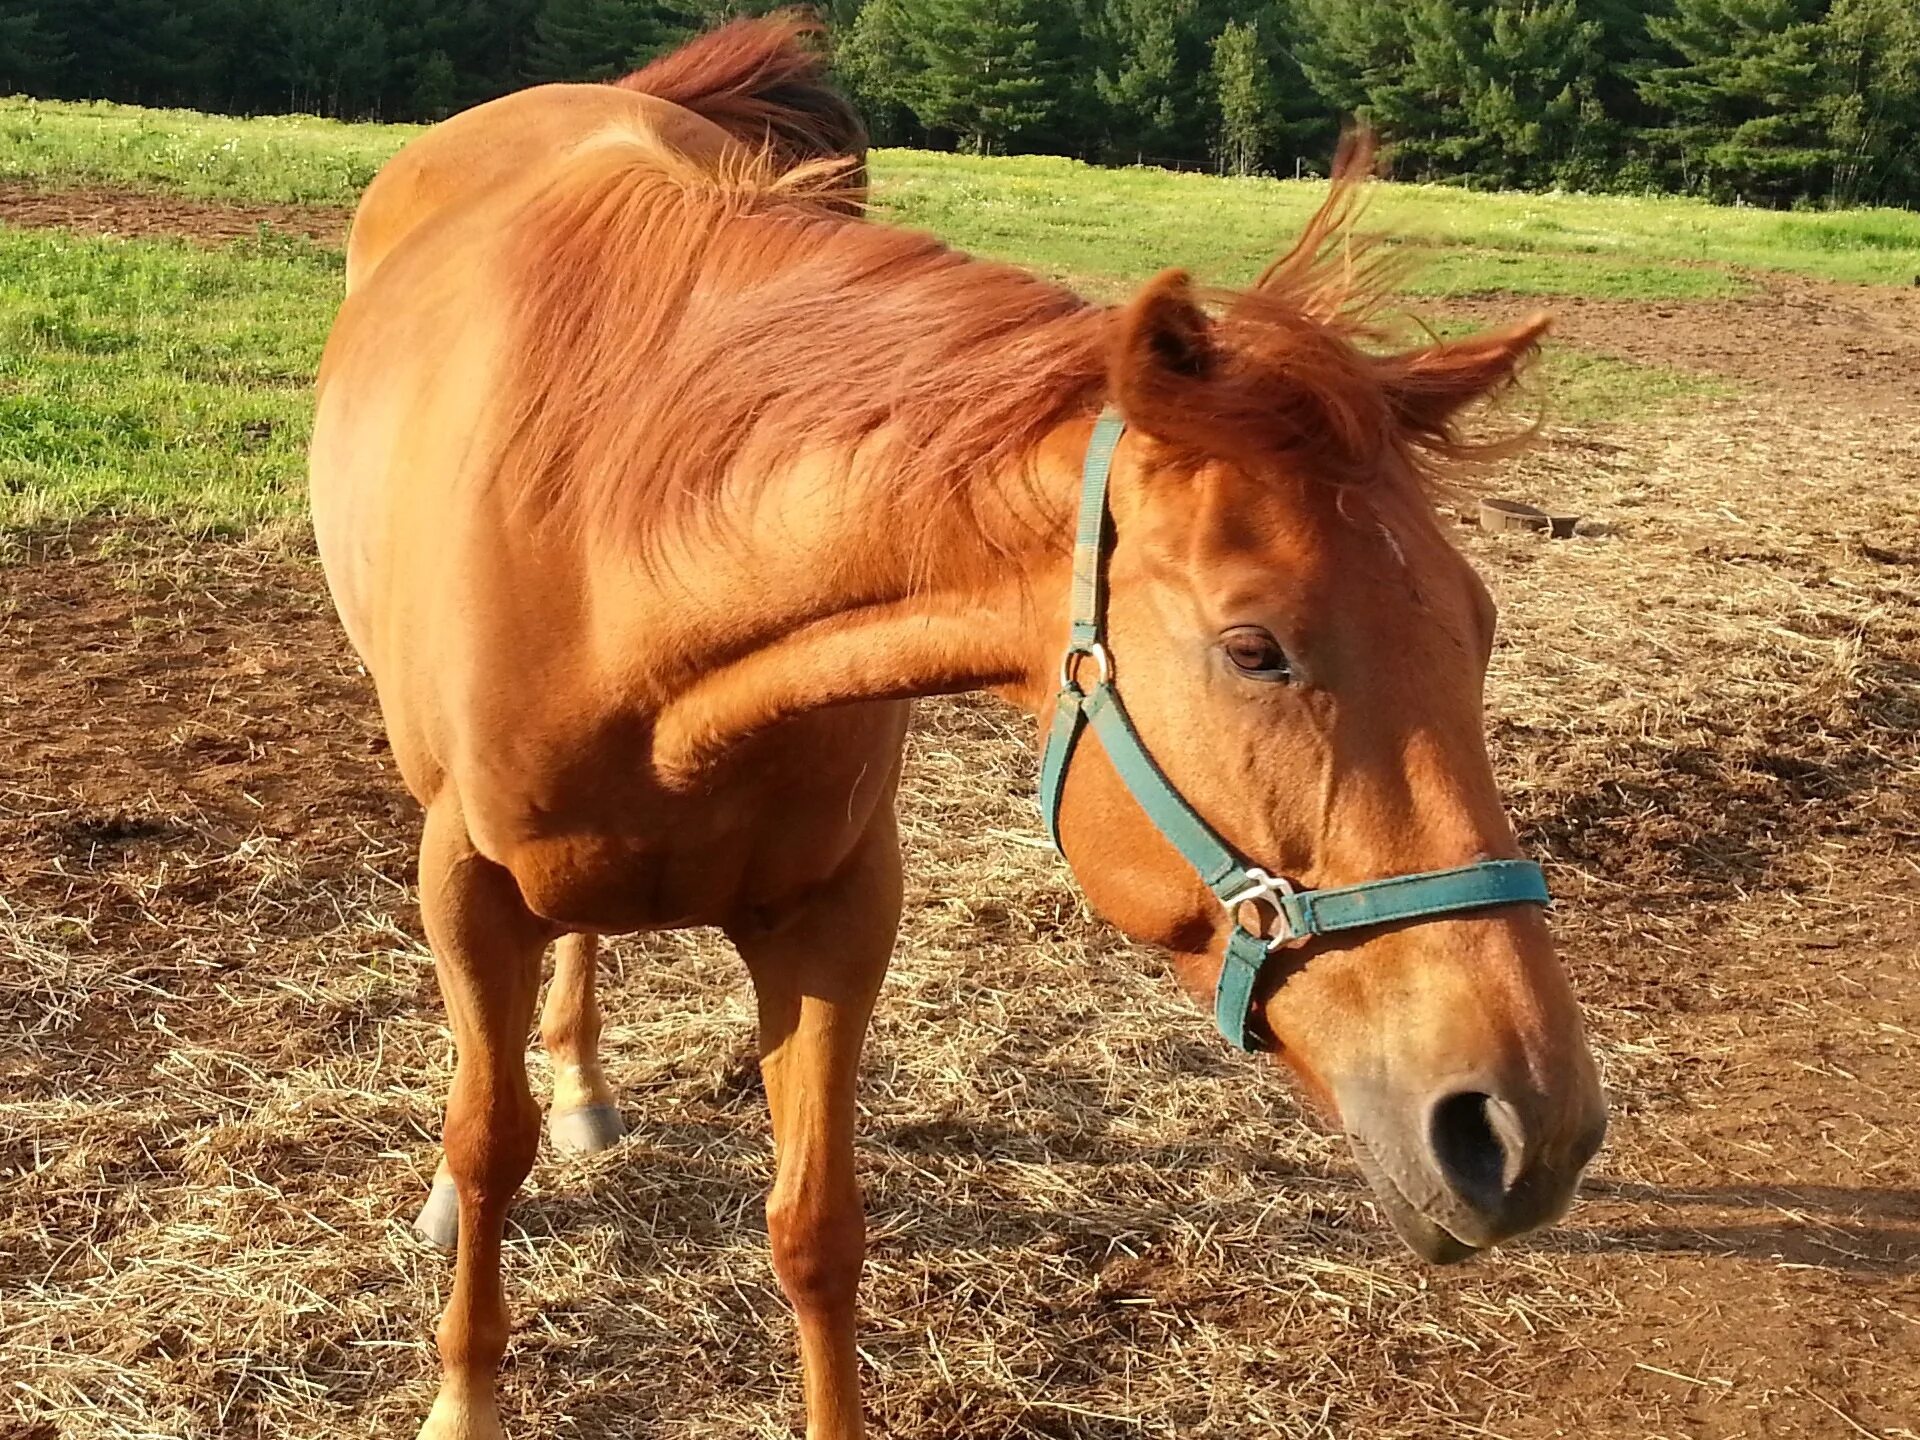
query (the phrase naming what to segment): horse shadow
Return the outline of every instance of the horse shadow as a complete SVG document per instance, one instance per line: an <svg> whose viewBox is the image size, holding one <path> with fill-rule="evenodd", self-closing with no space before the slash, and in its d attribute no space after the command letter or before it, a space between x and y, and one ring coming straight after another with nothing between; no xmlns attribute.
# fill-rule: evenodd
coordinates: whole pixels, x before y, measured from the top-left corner
<svg viewBox="0 0 1920 1440"><path fill-rule="evenodd" d="M1582 1187L1585 1198L1631 1205L1645 1213L1679 1211L1681 1217L1663 1223L1617 1220L1586 1226L1563 1226L1528 1240L1530 1247L1570 1254L1618 1251L1755 1260L1840 1273L1898 1275L1920 1274L1920 1190L1792 1184L1673 1187L1597 1177ZM1727 1220L1729 1210L1772 1211L1773 1219ZM1694 1225L1684 1218L1688 1209L1709 1209L1717 1213Z"/></svg>
<svg viewBox="0 0 1920 1440"><path fill-rule="evenodd" d="M1163 1172L1206 1167L1257 1177L1259 1191L1299 1185L1347 1200L1367 1190L1343 1159L1326 1168L1304 1164L1276 1152L1202 1133L1181 1140L1147 1139L1122 1132L1095 1070L1061 1066L1057 1056L1049 1067L1049 1094L1028 1125L959 1115L888 1121L883 1112L866 1117L858 1143L864 1156L880 1160L881 1185L868 1176L869 1220L894 1255L918 1254L913 1220L938 1212L943 1243L994 1251L1074 1235L1098 1244L1110 1228L1135 1232L1172 1212L1156 1202L1117 1202L1082 1216L1003 1200L949 1215L937 1186L906 1193L883 1180L889 1166L917 1173L962 1161ZM1920 1190L1787 1183L1674 1187L1594 1175L1582 1187L1582 1199L1632 1207L1635 1215L1583 1221L1578 1209L1567 1223L1520 1242L1530 1248L1572 1255L1622 1251L1758 1259L1839 1272L1920 1274ZM718 1084L719 1116L643 1121L579 1183L550 1189L534 1200L531 1214L515 1213L533 1238L621 1220L643 1190L659 1216L688 1215L687 1236L712 1239L711 1221L745 1226L764 1239L763 1203L772 1168L757 1066L745 1048ZM1237 1073L1214 1045L1195 1042L1167 1058L1188 1072L1230 1079ZM1276 1127L1311 1125L1291 1101L1275 1102ZM1374 1234L1348 1230L1354 1253L1376 1249ZM1727 1211L1770 1212L1771 1218L1730 1219ZM1687 1210L1717 1212L1689 1224ZM666 1238L655 1224L646 1244Z"/></svg>
<svg viewBox="0 0 1920 1440"><path fill-rule="evenodd" d="M1062 1067L1057 1058L1049 1066L1047 1093L1024 1124L954 1115L888 1120L881 1105L864 1120L858 1137L870 1230L894 1256L914 1255L926 1247L915 1235L915 1218L940 1214L943 1245L964 1244L980 1250L1012 1249L1065 1234L1097 1242L1110 1238L1101 1226L1137 1234L1142 1223L1172 1217L1172 1207L1152 1202L1116 1203L1081 1216L1003 1201L950 1216L940 1189L897 1183L892 1172L918 1173L962 1162L1164 1172L1201 1167L1235 1169L1269 1186L1306 1183L1353 1193L1363 1188L1357 1179L1299 1164L1246 1143L1225 1144L1204 1132L1185 1140L1146 1140L1118 1132L1108 1093L1093 1068ZM745 1047L714 1083L705 1117L646 1118L620 1143L567 1182L545 1187L515 1204L514 1222L530 1240L561 1237L586 1227L616 1225L644 1205L650 1218L645 1246L679 1235L707 1241L716 1234L706 1216L742 1226L765 1240L762 1205L772 1178L772 1154L757 1066ZM1213 1045L1197 1043L1169 1058L1195 1075L1230 1071ZM1301 1124L1281 1107L1282 1123ZM622 1260L642 1258L622 1248Z"/></svg>

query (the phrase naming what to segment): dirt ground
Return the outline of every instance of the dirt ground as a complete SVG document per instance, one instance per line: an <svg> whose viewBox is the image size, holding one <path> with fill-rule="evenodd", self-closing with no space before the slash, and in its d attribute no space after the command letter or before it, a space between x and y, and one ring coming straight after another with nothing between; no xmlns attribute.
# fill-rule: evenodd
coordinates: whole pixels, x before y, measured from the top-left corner
<svg viewBox="0 0 1920 1440"><path fill-rule="evenodd" d="M0 222L15 227L61 228L83 233L131 237L174 236L209 245L255 236L263 227L286 234L300 235L329 246L344 248L351 213L339 206L260 204L205 200L147 191L131 191L102 186L47 188L26 180L0 180Z"/></svg>
<svg viewBox="0 0 1920 1440"><path fill-rule="evenodd" d="M1726 379L1778 395L1786 404L1836 406L1848 412L1888 412L1911 423L1920 400L1920 287L1844 286L1785 274L1754 274L1755 292L1723 300L1651 303L1568 296L1540 297L1489 296L1447 302L1444 314L1500 324L1541 305L1553 312L1555 340L1584 350Z"/></svg>
<svg viewBox="0 0 1920 1440"><path fill-rule="evenodd" d="M1920 846L1920 407L1899 384L1915 331L1873 295L1795 285L1748 300L1662 307L1572 306L1571 341L1741 379L1738 393L1647 424L1553 431L1499 486L1607 521L1608 537L1560 542L1459 532L1504 606L1490 699L1497 761L1528 844L1551 868L1560 934L1614 1097L1614 1132L1568 1222L1459 1271L1423 1268L1387 1234L1343 1152L1258 1063L1225 1052L1154 959L1092 921L1037 831L1025 722L983 700L923 705L905 786L909 917L865 1070L862 1162L874 1237L863 1344L879 1432L898 1437L1131 1436L1920 1437ZM408 887L416 818L388 764L369 689L339 634L309 555L85 531L32 537L0 569L0 1337L0 1437L411 1434L433 1390L431 1332L451 1271L406 1230L431 1171L449 1048ZM634 1135L593 1160L543 1156L511 1231L507 1281L518 1324L503 1385L515 1436L785 1436L798 1415L790 1325L763 1253L768 1153L739 964L710 935L620 942L609 960L607 1060ZM1770 314L1810 348L1769 366Z"/></svg>

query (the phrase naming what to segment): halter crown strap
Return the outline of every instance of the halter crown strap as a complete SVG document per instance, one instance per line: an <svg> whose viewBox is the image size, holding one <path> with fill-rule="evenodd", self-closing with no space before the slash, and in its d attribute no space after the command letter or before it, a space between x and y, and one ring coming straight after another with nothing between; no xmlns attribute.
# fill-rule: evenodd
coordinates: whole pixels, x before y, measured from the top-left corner
<svg viewBox="0 0 1920 1440"><path fill-rule="evenodd" d="M1104 640L1104 564L1108 518L1107 492L1112 461L1126 422L1110 407L1095 425L1086 455L1074 560L1071 628L1054 715L1042 757L1039 787L1042 814L1050 838L1059 849L1058 818L1067 770L1082 734L1090 727L1128 790L1162 835L1178 850L1227 908L1233 921L1215 997L1215 1022L1225 1038L1242 1051L1255 1048L1248 1029L1252 1002L1262 969L1273 950L1310 936L1515 903L1548 904L1544 872L1531 861L1498 860L1308 892L1247 862L1190 806L1156 764L1126 713L1114 683L1113 662ZM1274 938L1263 938L1242 924L1242 911L1250 903L1268 911ZM1094 671L1091 684L1082 683L1082 669Z"/></svg>

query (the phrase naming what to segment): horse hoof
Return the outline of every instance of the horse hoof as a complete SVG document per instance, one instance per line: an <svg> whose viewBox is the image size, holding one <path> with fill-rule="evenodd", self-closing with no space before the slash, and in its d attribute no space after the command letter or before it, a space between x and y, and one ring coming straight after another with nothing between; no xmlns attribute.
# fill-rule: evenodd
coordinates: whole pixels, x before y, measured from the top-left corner
<svg viewBox="0 0 1920 1440"><path fill-rule="evenodd" d="M417 1440L505 1440L495 1405L490 1398L484 1404L459 1400L444 1393L437 1397Z"/></svg>
<svg viewBox="0 0 1920 1440"><path fill-rule="evenodd" d="M627 1132L617 1107L609 1104L594 1104L552 1113L549 1122L550 1136L557 1151L570 1154L589 1154L606 1150L619 1141Z"/></svg>
<svg viewBox="0 0 1920 1440"><path fill-rule="evenodd" d="M456 1187L452 1180L443 1177L436 1180L413 1227L415 1232L425 1243L442 1252L451 1253L456 1249L459 1223L459 1207Z"/></svg>

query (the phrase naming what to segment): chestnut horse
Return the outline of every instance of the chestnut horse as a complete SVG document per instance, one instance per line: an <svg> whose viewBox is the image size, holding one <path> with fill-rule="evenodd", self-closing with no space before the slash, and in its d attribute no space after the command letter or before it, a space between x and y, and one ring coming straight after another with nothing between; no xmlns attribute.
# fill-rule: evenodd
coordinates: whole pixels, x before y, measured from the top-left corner
<svg viewBox="0 0 1920 1440"><path fill-rule="evenodd" d="M850 104L827 84L823 25L804 11L785 11L723 24L610 85L552 84L533 87L466 110L412 141L382 167L356 208L347 250L346 283L351 294L409 233L443 211L556 164L578 143L613 124L647 130L658 143L706 165L719 164L730 146L742 142L763 149L784 168L823 158L851 159L834 202L857 214L864 203L865 128ZM599 1071L597 1049L600 1032L593 936L578 934L556 948L555 972L541 1026L557 1082L548 1128L556 1147L577 1153L601 1150L625 1132ZM456 1241L457 1213L451 1178L444 1171L415 1228L432 1244L450 1250Z"/></svg>
<svg viewBox="0 0 1920 1440"><path fill-rule="evenodd" d="M1136 755L1104 718L1049 771L1055 832L1092 905L1131 937L1169 949L1179 983L1214 1004L1255 926L1300 939L1254 967L1229 1033L1286 1064L1336 1116L1395 1228L1421 1254L1456 1259L1558 1216L1601 1137L1605 1110L1576 1007L1529 887L1363 914L1313 935L1312 900L1524 870L1484 750L1481 699L1494 607L1428 500L1460 411L1516 374L1545 323L1391 354L1363 346L1370 285L1347 228L1364 161L1349 163L1297 246L1246 293L1203 303L1178 271L1107 309L1035 277L845 213L829 162L790 167L740 146L698 157L622 120L515 180L477 190L410 231L347 298L325 355L311 465L316 534L339 613L375 681L398 768L425 810L419 897L458 1049L443 1138L459 1227L456 1280L439 1333L443 1382L422 1434L440 1440L499 1437L494 1378L509 1336L499 1270L504 1217L535 1156L540 1121L523 1060L549 943L591 972L593 936L698 925L722 927L754 984L777 1170L766 1212L774 1266L797 1315L810 1437L843 1440L863 1433L854 1315L865 1237L853 1156L857 1065L900 915L901 860L893 808L910 697L991 688L1050 723L1124 691ZM1257 905L1226 905L1184 857L1199 834L1265 866ZM560 1038L556 1107L612 1106L586 1022Z"/></svg>

